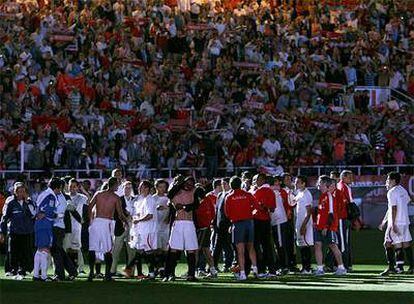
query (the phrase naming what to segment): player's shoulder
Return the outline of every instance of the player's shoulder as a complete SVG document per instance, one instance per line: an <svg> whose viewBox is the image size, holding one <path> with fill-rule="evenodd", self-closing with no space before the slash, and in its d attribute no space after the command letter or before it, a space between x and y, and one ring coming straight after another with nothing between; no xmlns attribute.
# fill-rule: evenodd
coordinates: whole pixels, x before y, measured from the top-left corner
<svg viewBox="0 0 414 304"><path fill-rule="evenodd" d="M88 197L85 195L81 193L78 193L79 197L83 200L88 200Z"/></svg>

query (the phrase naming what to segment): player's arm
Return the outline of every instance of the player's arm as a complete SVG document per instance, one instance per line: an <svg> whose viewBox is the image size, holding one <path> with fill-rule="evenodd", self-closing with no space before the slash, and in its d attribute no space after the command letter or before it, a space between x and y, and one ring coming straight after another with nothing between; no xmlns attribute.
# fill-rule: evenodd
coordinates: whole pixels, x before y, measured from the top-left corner
<svg viewBox="0 0 414 304"><path fill-rule="evenodd" d="M397 227L395 223L396 218L397 214L397 206L395 205L393 206L392 207L392 228L394 232L394 233L399 234L398 228Z"/></svg>
<svg viewBox="0 0 414 304"><path fill-rule="evenodd" d="M96 198L99 193L98 191L97 194L96 192L92 198L89 203L88 211L89 225L92 222L93 218L93 209L96 204Z"/></svg>
<svg viewBox="0 0 414 304"><path fill-rule="evenodd" d="M334 219L334 206L333 197L331 193L328 194L329 203L329 207L328 222L328 226L329 226L333 223Z"/></svg>
<svg viewBox="0 0 414 304"><path fill-rule="evenodd" d="M0 225L0 244L4 242L5 236L7 232L7 225L11 215L11 211L10 204L8 204L5 212L3 216L2 217Z"/></svg>
<svg viewBox="0 0 414 304"><path fill-rule="evenodd" d="M389 213L388 209L387 212L386 212L384 217L381 223L378 228L382 231L387 222L388 218L388 211Z"/></svg>

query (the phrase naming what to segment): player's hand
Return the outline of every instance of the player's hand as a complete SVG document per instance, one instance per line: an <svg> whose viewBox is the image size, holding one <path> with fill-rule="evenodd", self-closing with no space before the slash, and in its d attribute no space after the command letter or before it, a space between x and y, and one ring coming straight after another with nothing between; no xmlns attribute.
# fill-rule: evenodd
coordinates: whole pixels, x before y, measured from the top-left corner
<svg viewBox="0 0 414 304"><path fill-rule="evenodd" d="M300 235L305 235L306 233L306 226L301 226L300 231Z"/></svg>
<svg viewBox="0 0 414 304"><path fill-rule="evenodd" d="M322 231L322 235L325 237L327 234L327 229L323 229Z"/></svg>
<svg viewBox="0 0 414 304"><path fill-rule="evenodd" d="M39 220L44 218L45 216L45 214L43 213L39 213L36 215L36 219Z"/></svg>
<svg viewBox="0 0 414 304"><path fill-rule="evenodd" d="M134 219L136 220L133 220L133 224L138 224L140 221L138 219Z"/></svg>
<svg viewBox="0 0 414 304"><path fill-rule="evenodd" d="M157 210L164 210L168 208L162 205L158 205L156 209Z"/></svg>
<svg viewBox="0 0 414 304"><path fill-rule="evenodd" d="M393 232L398 235L399 233L400 235L399 230L395 224L392 226L392 228Z"/></svg>
<svg viewBox="0 0 414 304"><path fill-rule="evenodd" d="M3 234L1 232L0 234L0 244L4 243L5 238Z"/></svg>
<svg viewBox="0 0 414 304"><path fill-rule="evenodd" d="M175 204L175 208L176 210L180 210L183 209L183 205L181 204Z"/></svg>

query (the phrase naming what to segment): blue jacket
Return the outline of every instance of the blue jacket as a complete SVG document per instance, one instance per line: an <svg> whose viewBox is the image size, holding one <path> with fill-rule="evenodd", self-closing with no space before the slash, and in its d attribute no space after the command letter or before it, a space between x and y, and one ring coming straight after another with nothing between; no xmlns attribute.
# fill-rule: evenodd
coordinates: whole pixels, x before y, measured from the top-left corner
<svg viewBox="0 0 414 304"><path fill-rule="evenodd" d="M29 234L33 233L34 229L34 217L30 208L35 209L34 203L30 200L24 201L22 205L18 202L16 198L14 198L8 203L6 211L2 218L0 226L2 234L7 234L7 226L10 221L10 227L9 234Z"/></svg>

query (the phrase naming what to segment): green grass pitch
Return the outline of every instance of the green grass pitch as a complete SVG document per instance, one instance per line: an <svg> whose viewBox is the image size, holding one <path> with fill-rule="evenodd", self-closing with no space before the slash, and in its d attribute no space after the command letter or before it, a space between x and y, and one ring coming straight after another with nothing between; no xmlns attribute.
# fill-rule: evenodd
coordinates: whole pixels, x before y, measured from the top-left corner
<svg viewBox="0 0 414 304"><path fill-rule="evenodd" d="M22 281L14 281L4 277L4 270L0 269L0 304L39 303L47 304L52 303L64 304L91 303L192 303L196 304L211 303L267 303L297 303L316 304L347 303L376 304L385 303L414 304L414 275L395 275L385 278L378 275L385 268L384 259L381 248L381 234L374 231L364 231L355 235L355 251L356 261L353 272L343 277L337 277L331 274L321 277L294 275L289 275L269 280L256 280L250 279L245 282L236 282L230 274L220 274L218 279L211 280L205 279L195 283L189 283L183 280L167 283L119 279L114 282L107 282L97 281L90 283L86 281L86 275L73 282L49 283L33 282L29 279ZM187 270L185 264L180 264L177 270L178 275L182 274Z"/></svg>

